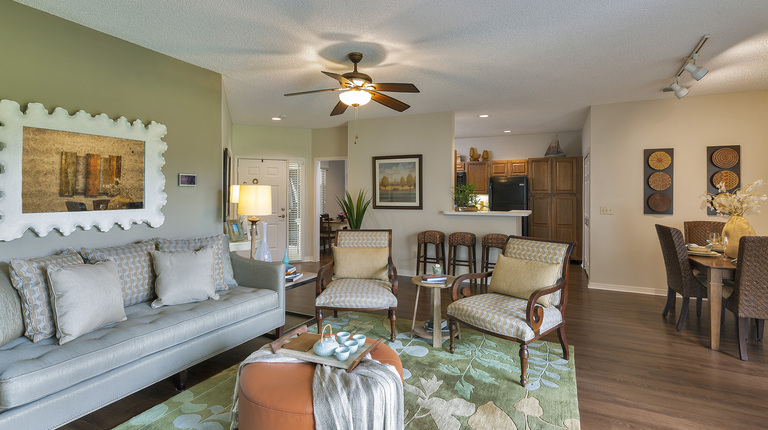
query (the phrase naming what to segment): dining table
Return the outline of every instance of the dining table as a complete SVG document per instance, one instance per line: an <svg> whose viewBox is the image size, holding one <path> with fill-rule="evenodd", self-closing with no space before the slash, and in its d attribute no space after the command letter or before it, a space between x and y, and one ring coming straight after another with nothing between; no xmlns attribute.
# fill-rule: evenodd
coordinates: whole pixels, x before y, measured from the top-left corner
<svg viewBox="0 0 768 430"><path fill-rule="evenodd" d="M714 256L700 256L689 254L689 261L692 268L706 274L707 282L707 292L710 320L710 348L713 350L719 350L720 346L720 337L722 302L722 292L723 280L733 280L735 277L736 265L731 258L721 254Z"/></svg>

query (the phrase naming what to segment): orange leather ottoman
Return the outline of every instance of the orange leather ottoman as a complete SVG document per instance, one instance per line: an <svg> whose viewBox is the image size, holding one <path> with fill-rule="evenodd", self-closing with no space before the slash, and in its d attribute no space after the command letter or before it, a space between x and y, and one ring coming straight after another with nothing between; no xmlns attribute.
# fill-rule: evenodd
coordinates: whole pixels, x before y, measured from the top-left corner
<svg viewBox="0 0 768 430"><path fill-rule="evenodd" d="M313 412L312 383L315 367L314 363L249 363L242 368L239 386L239 428L243 430L272 429L311 430L315 428ZM383 363L393 365L403 379L402 364L397 354L390 348L382 343L371 354L373 358Z"/></svg>

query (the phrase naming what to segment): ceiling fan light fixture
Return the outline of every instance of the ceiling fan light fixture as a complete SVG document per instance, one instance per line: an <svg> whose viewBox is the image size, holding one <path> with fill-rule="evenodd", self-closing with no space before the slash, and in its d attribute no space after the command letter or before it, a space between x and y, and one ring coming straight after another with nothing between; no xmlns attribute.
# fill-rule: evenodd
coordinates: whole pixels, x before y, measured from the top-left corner
<svg viewBox="0 0 768 430"><path fill-rule="evenodd" d="M370 93L366 91L356 89L352 89L348 91L344 91L339 93L339 99L345 104L349 106L362 106L366 104L370 101L372 97Z"/></svg>

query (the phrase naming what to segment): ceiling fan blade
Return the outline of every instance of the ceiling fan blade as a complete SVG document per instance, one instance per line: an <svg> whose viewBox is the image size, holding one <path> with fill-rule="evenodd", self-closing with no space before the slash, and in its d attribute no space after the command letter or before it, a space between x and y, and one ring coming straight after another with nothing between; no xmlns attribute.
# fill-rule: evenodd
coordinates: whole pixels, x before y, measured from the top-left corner
<svg viewBox="0 0 768 430"><path fill-rule="evenodd" d="M392 109L402 112L411 106L407 104L391 97L380 93L376 91L369 91L372 96L372 100Z"/></svg>
<svg viewBox="0 0 768 430"><path fill-rule="evenodd" d="M330 115L331 116L339 115L344 113L348 106L344 103L340 101L339 101L335 107L333 109Z"/></svg>
<svg viewBox="0 0 768 430"><path fill-rule="evenodd" d="M323 92L334 91L338 91L342 89L343 88L336 88L332 89L328 89L316 90L300 92L285 94L283 95L286 96L291 96L309 94Z"/></svg>
<svg viewBox="0 0 768 430"><path fill-rule="evenodd" d="M355 84L351 81L342 75L331 72L322 71L322 73L340 82L343 86L347 87L348 86L355 86Z"/></svg>
<svg viewBox="0 0 768 430"><path fill-rule="evenodd" d="M371 85L375 91L380 91L401 92L418 93L420 92L417 87L413 84L409 83L377 83Z"/></svg>

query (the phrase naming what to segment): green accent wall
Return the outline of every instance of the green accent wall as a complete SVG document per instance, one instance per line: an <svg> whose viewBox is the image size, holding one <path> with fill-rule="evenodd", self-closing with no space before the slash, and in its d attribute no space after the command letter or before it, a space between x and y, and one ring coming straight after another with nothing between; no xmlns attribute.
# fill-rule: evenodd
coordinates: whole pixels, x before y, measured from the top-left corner
<svg viewBox="0 0 768 430"><path fill-rule="evenodd" d="M0 261L9 261L11 257L30 257L47 255L69 247L89 247L125 244L157 236L170 237L190 237L221 233L222 134L223 120L221 75L25 6L4 0L0 4L0 50L0 99L16 100L23 107L32 102L42 103L50 111L59 106L73 114L81 109L93 115L104 113L114 119L124 115L129 121L140 120L145 124L155 121L167 125L168 133L163 140L169 145L164 155L166 163L162 170L166 178L167 203L163 208L165 222L160 228L151 228L144 224L136 224L126 231L116 224L107 232L77 230L67 237L55 231L42 238L28 230L21 239L0 243ZM177 173L196 173L197 187L177 187Z"/></svg>

